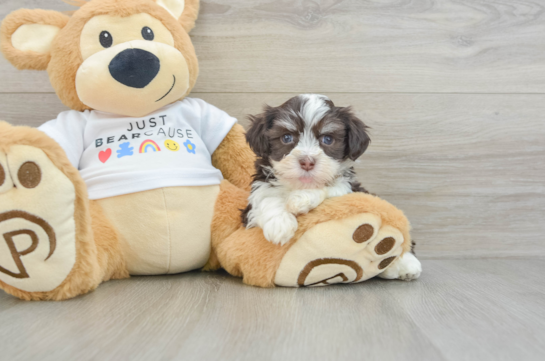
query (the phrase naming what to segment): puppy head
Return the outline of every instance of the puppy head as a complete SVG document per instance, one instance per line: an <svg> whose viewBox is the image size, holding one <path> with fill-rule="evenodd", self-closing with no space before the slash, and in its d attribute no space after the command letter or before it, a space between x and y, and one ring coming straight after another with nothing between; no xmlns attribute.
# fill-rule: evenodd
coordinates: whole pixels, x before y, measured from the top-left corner
<svg viewBox="0 0 545 361"><path fill-rule="evenodd" d="M336 107L330 99L322 95L308 94L295 96L279 107L266 107L264 113L250 117L252 124L247 134L247 142L261 160L261 165L270 168L278 181L295 189L320 188L328 185L364 153L370 142L364 123L354 115L350 108Z"/></svg>

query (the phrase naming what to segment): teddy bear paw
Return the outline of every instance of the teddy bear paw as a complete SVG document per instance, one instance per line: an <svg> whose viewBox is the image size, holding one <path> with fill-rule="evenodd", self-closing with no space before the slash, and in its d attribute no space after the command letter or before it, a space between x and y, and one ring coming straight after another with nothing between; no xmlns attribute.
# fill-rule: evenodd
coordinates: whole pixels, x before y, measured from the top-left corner
<svg viewBox="0 0 545 361"><path fill-rule="evenodd" d="M362 213L348 218L320 223L304 233L288 251L282 260L276 273L274 281L276 285L290 287L323 286L338 283L355 283L364 281L384 272L402 254L403 234L397 229L388 225L382 225L380 217L369 213Z"/></svg>
<svg viewBox="0 0 545 361"><path fill-rule="evenodd" d="M51 161L41 149L24 145L13 145L7 154L0 150L0 284L6 284L17 289L28 292L48 292L59 286L70 273L76 261L76 227L74 215L76 193L73 183Z"/></svg>

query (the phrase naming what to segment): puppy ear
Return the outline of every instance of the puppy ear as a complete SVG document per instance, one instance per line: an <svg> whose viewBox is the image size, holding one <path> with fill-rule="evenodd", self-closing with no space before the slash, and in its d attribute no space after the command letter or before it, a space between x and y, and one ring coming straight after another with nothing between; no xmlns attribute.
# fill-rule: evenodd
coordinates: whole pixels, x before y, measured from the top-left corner
<svg viewBox="0 0 545 361"><path fill-rule="evenodd" d="M2 51L7 60L18 69L46 70L51 58L51 46L58 33L68 22L70 18L66 15L55 11L21 9L8 15L2 23L1 30L1 45Z"/></svg>
<svg viewBox="0 0 545 361"><path fill-rule="evenodd" d="M158 5L164 8L176 18L181 24L184 29L189 33L193 28L199 12L199 6L200 0L155 0Z"/></svg>
<svg viewBox="0 0 545 361"><path fill-rule="evenodd" d="M254 116L250 115L249 118L252 124L246 134L246 138L249 145L251 149L255 152L257 156L263 158L268 154L269 150L269 141L266 133L268 126L268 119L273 108L266 106L264 113Z"/></svg>
<svg viewBox="0 0 545 361"><path fill-rule="evenodd" d="M346 153L349 158L354 161L364 153L370 144L371 140L367 132L368 127L358 118L355 115L350 107L341 108L341 116L347 127L347 149Z"/></svg>

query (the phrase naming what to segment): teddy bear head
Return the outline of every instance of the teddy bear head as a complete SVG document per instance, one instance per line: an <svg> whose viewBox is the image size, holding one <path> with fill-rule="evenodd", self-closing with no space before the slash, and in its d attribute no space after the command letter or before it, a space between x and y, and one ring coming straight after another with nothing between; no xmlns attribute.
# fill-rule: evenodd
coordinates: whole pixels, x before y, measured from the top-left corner
<svg viewBox="0 0 545 361"><path fill-rule="evenodd" d="M1 25L1 47L5 57L18 69L48 70L51 83L62 102L72 109L80 111L91 109L132 117L142 117L186 96L194 86L198 75L198 64L196 54L188 33L194 26L198 14L199 0L71 0L81 6L71 16L55 11L22 9L9 14Z"/></svg>

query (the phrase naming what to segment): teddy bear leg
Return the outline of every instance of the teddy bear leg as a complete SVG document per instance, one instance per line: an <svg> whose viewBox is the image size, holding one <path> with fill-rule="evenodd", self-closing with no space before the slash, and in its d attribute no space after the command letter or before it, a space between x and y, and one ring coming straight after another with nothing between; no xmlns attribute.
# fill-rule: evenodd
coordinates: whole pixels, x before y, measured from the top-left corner
<svg viewBox="0 0 545 361"><path fill-rule="evenodd" d="M239 188L224 179L220 185L220 192L216 201L213 220L211 225L212 247L210 259L204 269L206 271L223 268L233 276L242 277L244 282L263 287L270 287L275 286L272 282L276 268L274 268L282 258L279 247L269 242L264 238L262 230L258 228L245 229L242 224L241 211L246 208L249 192Z"/></svg>
<svg viewBox="0 0 545 361"><path fill-rule="evenodd" d="M90 210L93 233L93 237L97 250L97 259L99 268L102 274L102 278L100 282L104 282L110 280L130 278L130 275L126 263L126 259L120 243L120 236L118 231L107 217L99 203L95 201L90 201Z"/></svg>
<svg viewBox="0 0 545 361"><path fill-rule="evenodd" d="M89 203L85 185L78 172L69 162L63 150L54 141L38 130L25 127L13 127L5 123L0 123L0 288L19 298L27 300L62 300L86 293L97 287L104 279L125 277L121 255L116 247L115 230L105 222L101 223L102 215L97 205ZM93 220L98 223L93 227Z"/></svg>
<svg viewBox="0 0 545 361"><path fill-rule="evenodd" d="M282 256L278 251L279 247L267 241L263 236L262 230L258 228L246 229L242 226L241 210L246 208L249 192L241 189L225 180L220 184L220 191L215 206L212 224L212 250L210 259L204 270L214 270L223 268L233 276L243 277L243 282L264 287L273 287L272 279L276 270L274 266L281 260ZM274 270L269 266L273 265Z"/></svg>
<svg viewBox="0 0 545 361"><path fill-rule="evenodd" d="M401 211L382 199L368 194L356 193L345 196L329 199L308 214L298 217L299 227L293 239L284 246L275 245L265 239L261 230L257 228L249 229L239 228L229 236L216 243L215 250L220 264L231 274L242 277L245 283L261 287L284 286L290 287L321 286L337 283L349 283L362 282L383 272L404 253L410 250L411 242L409 231L409 222Z"/></svg>
<svg viewBox="0 0 545 361"><path fill-rule="evenodd" d="M203 270L208 271L217 270L223 266L220 261L217 252L224 242L233 234L242 227L241 209L244 209L247 205L247 200L250 192L237 187L228 181L224 179L220 185L220 190L214 208L214 214L211 226L211 254L209 259Z"/></svg>

